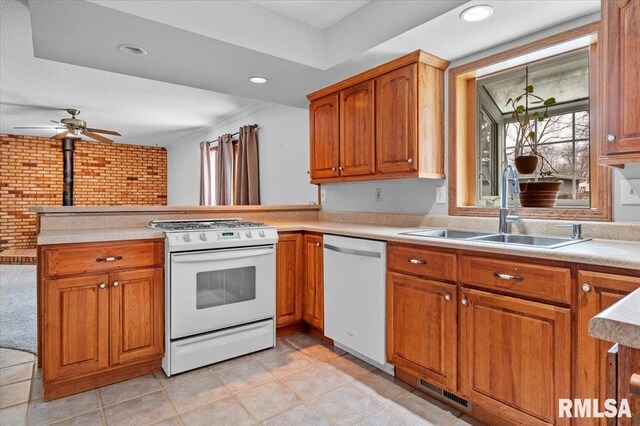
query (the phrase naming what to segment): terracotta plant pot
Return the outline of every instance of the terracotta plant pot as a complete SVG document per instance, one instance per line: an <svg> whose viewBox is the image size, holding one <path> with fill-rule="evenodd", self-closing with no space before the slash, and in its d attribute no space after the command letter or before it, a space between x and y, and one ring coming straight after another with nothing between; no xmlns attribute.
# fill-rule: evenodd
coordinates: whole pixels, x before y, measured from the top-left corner
<svg viewBox="0 0 640 426"><path fill-rule="evenodd" d="M537 168L538 162L538 157L534 155L527 155L525 156L519 156L515 158L515 166L517 170L520 174L533 174Z"/></svg>
<svg viewBox="0 0 640 426"><path fill-rule="evenodd" d="M519 185L520 191L519 198L522 207L528 207L547 208L554 207L559 193L562 182L521 182Z"/></svg>

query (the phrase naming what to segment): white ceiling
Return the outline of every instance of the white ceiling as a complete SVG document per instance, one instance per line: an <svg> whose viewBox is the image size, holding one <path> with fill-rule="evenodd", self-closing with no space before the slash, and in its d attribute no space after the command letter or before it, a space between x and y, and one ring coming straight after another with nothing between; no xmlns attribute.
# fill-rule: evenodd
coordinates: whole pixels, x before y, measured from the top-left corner
<svg viewBox="0 0 640 426"><path fill-rule="evenodd" d="M200 131L230 116L262 102L199 89L35 58L33 52L28 6L16 0L0 2L0 116L0 133L52 136L56 132L51 130L14 130L13 126L48 126L50 122L68 116L66 112L55 109L76 108L81 110L80 118L86 120L91 127L117 130L124 137L113 137L116 142L164 146L183 139L189 135Z"/></svg>
<svg viewBox="0 0 640 426"><path fill-rule="evenodd" d="M295 1L287 0L251 0L250 2L306 24L316 28L324 30L330 27L352 13L369 3L372 0L299 0Z"/></svg>
<svg viewBox="0 0 640 426"><path fill-rule="evenodd" d="M466 23L459 19L460 10L480 1L448 0L379 0L367 2L343 2L321 18L326 21L312 21L316 4L312 1L267 2L285 4L266 8L258 1L130 0L126 1L100 0L29 0L33 42L29 28L29 9L19 0L2 0L2 73L0 83L2 110L1 131L17 125L42 125L42 120L57 119L63 116L6 104L50 105L79 108L90 126L115 129L124 134L123 142L165 144L201 130L262 101L300 107L307 107L307 93L420 48L449 60L454 60L598 11L600 0L485 0L494 7L493 17L481 23ZM125 56L115 48L122 43L138 44L149 52L145 57ZM265 75L270 81L263 85L250 84L247 79L253 75ZM342 3L363 3L353 12L343 8Z"/></svg>

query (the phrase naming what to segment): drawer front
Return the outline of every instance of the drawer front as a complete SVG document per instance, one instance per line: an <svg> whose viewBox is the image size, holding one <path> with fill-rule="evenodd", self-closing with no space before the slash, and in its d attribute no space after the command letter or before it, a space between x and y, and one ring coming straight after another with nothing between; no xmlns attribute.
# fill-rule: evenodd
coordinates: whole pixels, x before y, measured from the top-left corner
<svg viewBox="0 0 640 426"><path fill-rule="evenodd" d="M163 241L132 241L131 242L71 244L43 249L43 258L44 274L48 277L59 276L124 269L161 265L163 261Z"/></svg>
<svg viewBox="0 0 640 426"><path fill-rule="evenodd" d="M569 268L558 267L522 262L518 262L473 256L463 256L461 264L461 281L465 284L473 285L489 289L499 290L519 296L527 296L544 300L569 304L571 303L571 272Z"/></svg>
<svg viewBox="0 0 640 426"><path fill-rule="evenodd" d="M413 246L397 245L389 245L388 252L388 270L441 280L452 281L456 282L457 277L456 268L456 261L457 257L455 253L440 252L429 249L417 248Z"/></svg>

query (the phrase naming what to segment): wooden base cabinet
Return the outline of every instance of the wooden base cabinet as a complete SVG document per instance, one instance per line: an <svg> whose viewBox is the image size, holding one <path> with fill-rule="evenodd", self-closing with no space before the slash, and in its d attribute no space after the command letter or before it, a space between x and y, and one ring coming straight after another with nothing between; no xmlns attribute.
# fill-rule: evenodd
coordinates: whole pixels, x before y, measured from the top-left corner
<svg viewBox="0 0 640 426"><path fill-rule="evenodd" d="M48 400L76 393L158 370L164 349L164 310L163 241L153 242L133 242L141 251L130 250L128 243L72 244L39 248L39 312L41 360L45 393L44 398Z"/></svg>
<svg viewBox="0 0 640 426"><path fill-rule="evenodd" d="M286 233L279 234L279 238L276 248L276 326L279 327L301 322L302 318L303 284L304 272L303 255L304 245L303 234L298 232Z"/></svg>
<svg viewBox="0 0 640 426"><path fill-rule="evenodd" d="M569 419L558 417L558 398L571 398L571 314L570 309L465 288L460 289L460 383L462 395L498 413L500 417L517 424L541 425L569 424Z"/></svg>
<svg viewBox="0 0 640 426"><path fill-rule="evenodd" d="M389 272L387 278L387 357L391 364L410 371L455 393L456 385L457 353L457 317L456 289L455 285Z"/></svg>
<svg viewBox="0 0 640 426"><path fill-rule="evenodd" d="M304 234L304 261L305 273L304 286L303 309L303 319L306 323L319 330L323 330L324 326L323 261L323 239L322 235L312 234Z"/></svg>
<svg viewBox="0 0 640 426"><path fill-rule="evenodd" d="M590 319L640 287L640 277L633 277L601 272L587 271L580 270L578 274L578 282L576 347L576 385L575 398L599 399L601 405L600 410L604 412L603 401L616 396L609 394L607 352L614 343L604 341L591 337L588 332ZM607 424L607 418L602 419L590 419L590 421L578 421L579 424Z"/></svg>

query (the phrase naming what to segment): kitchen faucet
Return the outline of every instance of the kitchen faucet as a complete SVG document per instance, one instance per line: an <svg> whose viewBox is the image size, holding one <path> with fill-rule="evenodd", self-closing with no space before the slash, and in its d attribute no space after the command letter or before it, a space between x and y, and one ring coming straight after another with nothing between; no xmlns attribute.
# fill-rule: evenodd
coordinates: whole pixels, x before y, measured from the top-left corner
<svg viewBox="0 0 640 426"><path fill-rule="evenodd" d="M518 213L518 201L515 202L515 215L509 215L509 209L507 206L508 183L511 185L511 196L519 194L518 174L515 168L512 164L505 163L502 173L501 200L499 227L499 232L503 234L509 233L509 223L517 223L520 221L520 217ZM512 178L508 178L509 174Z"/></svg>

